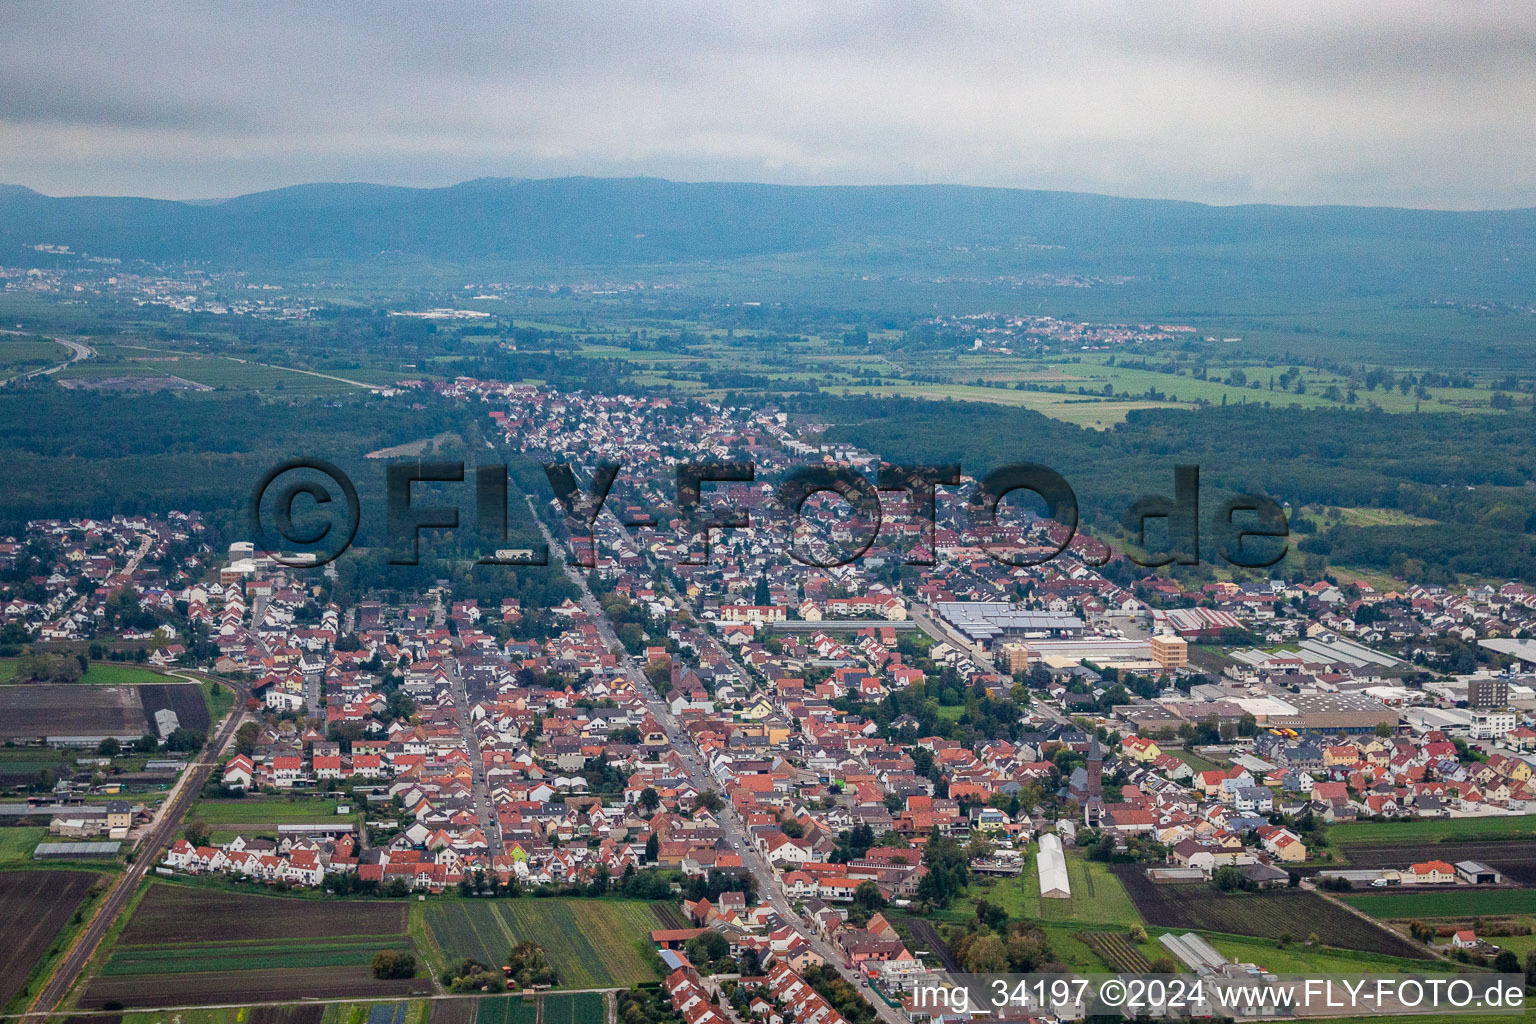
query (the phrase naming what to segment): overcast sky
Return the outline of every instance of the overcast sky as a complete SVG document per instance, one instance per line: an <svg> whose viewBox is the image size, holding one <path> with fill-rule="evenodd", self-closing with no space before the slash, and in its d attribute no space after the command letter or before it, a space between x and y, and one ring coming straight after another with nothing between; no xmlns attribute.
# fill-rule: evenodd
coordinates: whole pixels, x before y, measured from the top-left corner
<svg viewBox="0 0 1536 1024"><path fill-rule="evenodd" d="M599 4L227 5L12 3L0 8L0 180L51 192L207 198L325 179L439 186L478 176L632 175L813 184L943 182L1088 191L1215 202L1354 203L1454 208L1536 206L1536 3L1443 0L1126 3L860 4L725 3L625 4Z"/></svg>

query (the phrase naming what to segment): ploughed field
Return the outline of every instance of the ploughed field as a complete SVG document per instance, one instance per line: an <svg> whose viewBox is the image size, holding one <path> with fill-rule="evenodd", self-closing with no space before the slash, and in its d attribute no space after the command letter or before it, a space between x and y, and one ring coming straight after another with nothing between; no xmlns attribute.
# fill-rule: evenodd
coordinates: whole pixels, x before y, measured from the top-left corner
<svg viewBox="0 0 1536 1024"><path fill-rule="evenodd" d="M1312 892L1289 889L1273 889L1252 893L1224 894L1207 884L1157 884L1148 879L1141 865L1116 865L1115 870L1148 926L1208 931L1278 939L1286 934L1299 941L1315 933L1325 945L1416 959L1431 958L1423 948L1383 926L1373 924Z"/></svg>
<svg viewBox="0 0 1536 1024"><path fill-rule="evenodd" d="M382 980L372 977L371 961L383 949L417 952L407 934L408 908L403 902L302 900L227 892L155 881L136 908L121 936L80 1000L81 1009L320 998L336 999L403 995L432 988L428 978Z"/></svg>
<svg viewBox="0 0 1536 1024"><path fill-rule="evenodd" d="M135 737L154 733L154 713L165 708L176 711L180 725L206 732L211 722L201 688L197 684L172 682L122 686L39 683L0 686L0 740L36 741L48 736L83 735L114 735Z"/></svg>
<svg viewBox="0 0 1536 1024"><path fill-rule="evenodd" d="M0 943L0 1009L17 995L98 878L95 873L76 871L20 871L0 873L0 905L8 921L5 940Z"/></svg>
<svg viewBox="0 0 1536 1024"><path fill-rule="evenodd" d="M623 987L656 979L650 933L654 930L676 926L676 911L668 905L655 905L638 900L520 898L481 901L441 900L427 904L424 913L433 937L450 963L468 956L490 965L502 964L515 943L529 939L542 946L558 976L558 985L567 988Z"/></svg>

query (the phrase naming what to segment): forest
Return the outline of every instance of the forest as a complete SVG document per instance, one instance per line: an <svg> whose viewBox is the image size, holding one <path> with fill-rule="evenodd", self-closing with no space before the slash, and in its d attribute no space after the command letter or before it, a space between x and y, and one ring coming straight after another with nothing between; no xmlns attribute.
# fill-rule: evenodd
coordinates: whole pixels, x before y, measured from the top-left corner
<svg viewBox="0 0 1536 1024"><path fill-rule="evenodd" d="M1334 525L1316 533L1317 523L1303 519L1294 533L1301 551L1324 556L1332 562L1391 570L1413 581L1444 582L1454 573L1536 580L1532 543L1536 522L1536 415L1474 416L1248 406L1173 411L1137 410L1113 430L1087 431L1028 410L975 404L890 399L880 403L820 397L785 402L833 421L828 438L865 445L891 461L956 462L976 476L1013 461L1041 461L1067 478L1077 495L1083 522L1105 536L1119 536L1121 512L1141 495L1172 494L1174 464L1199 465L1202 514L1225 494L1258 492L1295 508L1306 505L1396 510L1433 523L1413 525Z"/></svg>

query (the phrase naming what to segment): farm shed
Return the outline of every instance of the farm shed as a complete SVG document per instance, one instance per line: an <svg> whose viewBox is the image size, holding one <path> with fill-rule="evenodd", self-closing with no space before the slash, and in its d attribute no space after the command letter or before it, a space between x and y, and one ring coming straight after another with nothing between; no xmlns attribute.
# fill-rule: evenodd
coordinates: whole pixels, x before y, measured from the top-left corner
<svg viewBox="0 0 1536 1024"><path fill-rule="evenodd" d="M1071 895L1069 878L1065 858L1060 839L1052 833L1041 835L1039 842L1040 851L1037 860L1041 898L1069 899Z"/></svg>
<svg viewBox="0 0 1536 1024"><path fill-rule="evenodd" d="M1191 931L1181 936L1167 933L1159 937L1158 942L1188 967L1200 974L1205 974L1220 971L1228 962L1226 958L1207 943L1203 938Z"/></svg>
<svg viewBox="0 0 1536 1024"><path fill-rule="evenodd" d="M1455 867L1457 876L1472 884L1487 884L1491 885L1500 884L1503 880L1502 875L1496 870L1479 862L1469 860L1457 861Z"/></svg>
<svg viewBox="0 0 1536 1024"><path fill-rule="evenodd" d="M101 842L72 842L42 843L35 848L33 856L35 860L60 859L75 860L82 859L115 858L122 844L116 841L103 841Z"/></svg>

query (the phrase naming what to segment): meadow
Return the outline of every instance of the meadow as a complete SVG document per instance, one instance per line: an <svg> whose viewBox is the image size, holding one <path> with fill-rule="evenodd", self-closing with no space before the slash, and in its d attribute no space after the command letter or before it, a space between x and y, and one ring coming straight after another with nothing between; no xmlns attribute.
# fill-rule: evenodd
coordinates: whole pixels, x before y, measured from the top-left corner
<svg viewBox="0 0 1536 1024"><path fill-rule="evenodd" d="M285 796L249 795L243 798L225 799L200 799L188 814L188 821L200 820L210 825L262 824L266 825L327 822L336 818L337 801L329 798L305 795Z"/></svg>
<svg viewBox="0 0 1536 1024"><path fill-rule="evenodd" d="M11 826L0 828L0 864L9 864L32 863L32 855L36 845L48 837L48 828L44 826Z"/></svg>

